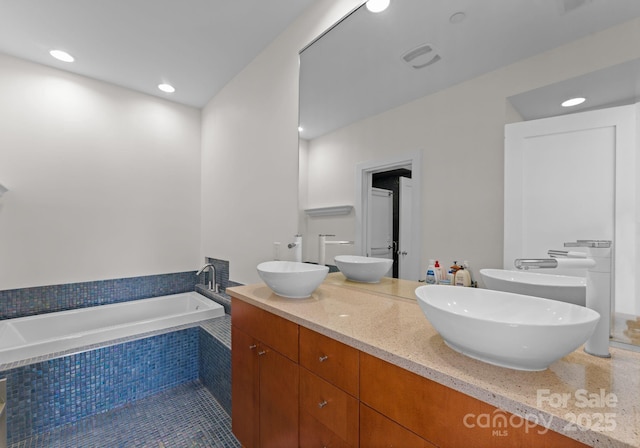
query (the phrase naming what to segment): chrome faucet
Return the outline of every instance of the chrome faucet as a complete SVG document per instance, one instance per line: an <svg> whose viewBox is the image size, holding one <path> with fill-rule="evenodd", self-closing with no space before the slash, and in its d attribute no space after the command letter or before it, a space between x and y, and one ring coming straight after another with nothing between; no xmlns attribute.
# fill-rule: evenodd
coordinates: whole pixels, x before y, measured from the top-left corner
<svg viewBox="0 0 640 448"><path fill-rule="evenodd" d="M216 272L215 267L212 263L208 263L199 270L196 274L198 277L200 274L208 269L212 272L208 282L208 290L218 293L219 291L219 285L216 281Z"/></svg>

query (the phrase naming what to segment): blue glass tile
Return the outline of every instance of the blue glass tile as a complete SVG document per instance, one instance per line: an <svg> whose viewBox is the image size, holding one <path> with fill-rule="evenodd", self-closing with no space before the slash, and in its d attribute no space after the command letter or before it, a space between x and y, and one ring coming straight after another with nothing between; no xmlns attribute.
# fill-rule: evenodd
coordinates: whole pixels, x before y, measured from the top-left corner
<svg viewBox="0 0 640 448"><path fill-rule="evenodd" d="M0 291L0 320L58 311L114 303L193 291L198 279L193 270L186 272L87 282L27 288Z"/></svg>

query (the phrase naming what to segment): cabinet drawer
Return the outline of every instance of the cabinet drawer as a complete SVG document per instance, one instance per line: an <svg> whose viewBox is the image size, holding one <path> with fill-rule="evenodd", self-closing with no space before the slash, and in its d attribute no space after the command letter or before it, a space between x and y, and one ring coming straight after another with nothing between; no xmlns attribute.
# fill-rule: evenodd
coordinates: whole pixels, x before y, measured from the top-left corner
<svg viewBox="0 0 640 448"><path fill-rule="evenodd" d="M332 431L306 412L300 411L300 428L299 435L300 439L299 448L357 448L349 444Z"/></svg>
<svg viewBox="0 0 640 448"><path fill-rule="evenodd" d="M340 342L303 327L300 327L300 364L341 389L358 398L359 392L359 355L357 350Z"/></svg>
<svg viewBox="0 0 640 448"><path fill-rule="evenodd" d="M438 446L448 447L471 446L475 448L522 447L538 448L563 446L563 448L586 447L586 445L540 426L525 424L523 419L503 411L493 406L362 352L360 358L360 400L364 403L408 429ZM496 422L495 426L478 424L478 418Z"/></svg>
<svg viewBox="0 0 640 448"><path fill-rule="evenodd" d="M361 404L360 407L360 428L361 432L360 441L360 446L368 448L400 448L404 447L421 448L436 448L436 447L420 437L370 408Z"/></svg>
<svg viewBox="0 0 640 448"><path fill-rule="evenodd" d="M298 363L298 325L294 323L238 299L232 297L232 324L292 360Z"/></svg>
<svg viewBox="0 0 640 448"><path fill-rule="evenodd" d="M301 367L300 372L300 413L306 413L330 430L351 446L357 446L358 442L359 406L358 400L307 370Z"/></svg>

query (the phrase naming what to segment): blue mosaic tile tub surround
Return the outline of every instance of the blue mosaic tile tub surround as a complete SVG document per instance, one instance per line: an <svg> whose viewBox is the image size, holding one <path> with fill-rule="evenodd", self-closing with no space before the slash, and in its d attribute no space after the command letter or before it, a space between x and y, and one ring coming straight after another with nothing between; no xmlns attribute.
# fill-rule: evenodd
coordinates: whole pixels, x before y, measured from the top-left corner
<svg viewBox="0 0 640 448"><path fill-rule="evenodd" d="M1 377L7 377L7 418L8 442L13 443L71 422L121 406L127 403L196 379L199 375L200 333L199 326L179 331L160 335L41 362L2 372Z"/></svg>
<svg viewBox="0 0 640 448"><path fill-rule="evenodd" d="M0 320L85 307L114 303L193 291L198 279L193 270L187 272L164 274L136 277L36 287L0 291Z"/></svg>
<svg viewBox="0 0 640 448"><path fill-rule="evenodd" d="M231 321L230 314L223 317L211 320L211 324L205 323L200 331L199 350L200 361L199 364L199 376L202 383L210 392L220 404L227 413L231 415Z"/></svg>

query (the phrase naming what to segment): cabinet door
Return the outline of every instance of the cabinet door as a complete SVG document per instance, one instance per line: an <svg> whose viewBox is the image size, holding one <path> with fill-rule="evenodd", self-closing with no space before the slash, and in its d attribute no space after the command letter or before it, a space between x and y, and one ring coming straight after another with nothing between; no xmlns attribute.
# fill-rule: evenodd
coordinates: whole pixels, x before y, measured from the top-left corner
<svg viewBox="0 0 640 448"><path fill-rule="evenodd" d="M232 431L243 446L250 448L259 446L259 368L257 352L258 344L253 338L232 325Z"/></svg>
<svg viewBox="0 0 640 448"><path fill-rule="evenodd" d="M259 396L260 422L260 448L278 448L297 447L298 441L299 416L298 409L299 372L298 365L276 351L265 345L258 345L258 356L260 363L260 392Z"/></svg>
<svg viewBox="0 0 640 448"><path fill-rule="evenodd" d="M405 447L422 448L436 448L435 446L391 420L387 418L365 405L360 404L360 446L363 448L401 448Z"/></svg>
<svg viewBox="0 0 640 448"><path fill-rule="evenodd" d="M333 432L350 446L358 446L358 400L314 374L304 368L300 368L300 411L307 414ZM305 429L304 433L308 435L312 432Z"/></svg>
<svg viewBox="0 0 640 448"><path fill-rule="evenodd" d="M508 413L486 403L362 352L360 358L360 398L362 402L427 440L438 446L447 447L501 448L550 448L561 447L566 448L585 447L586 445L538 425L526 424L523 418ZM488 419L491 424L484 424Z"/></svg>

